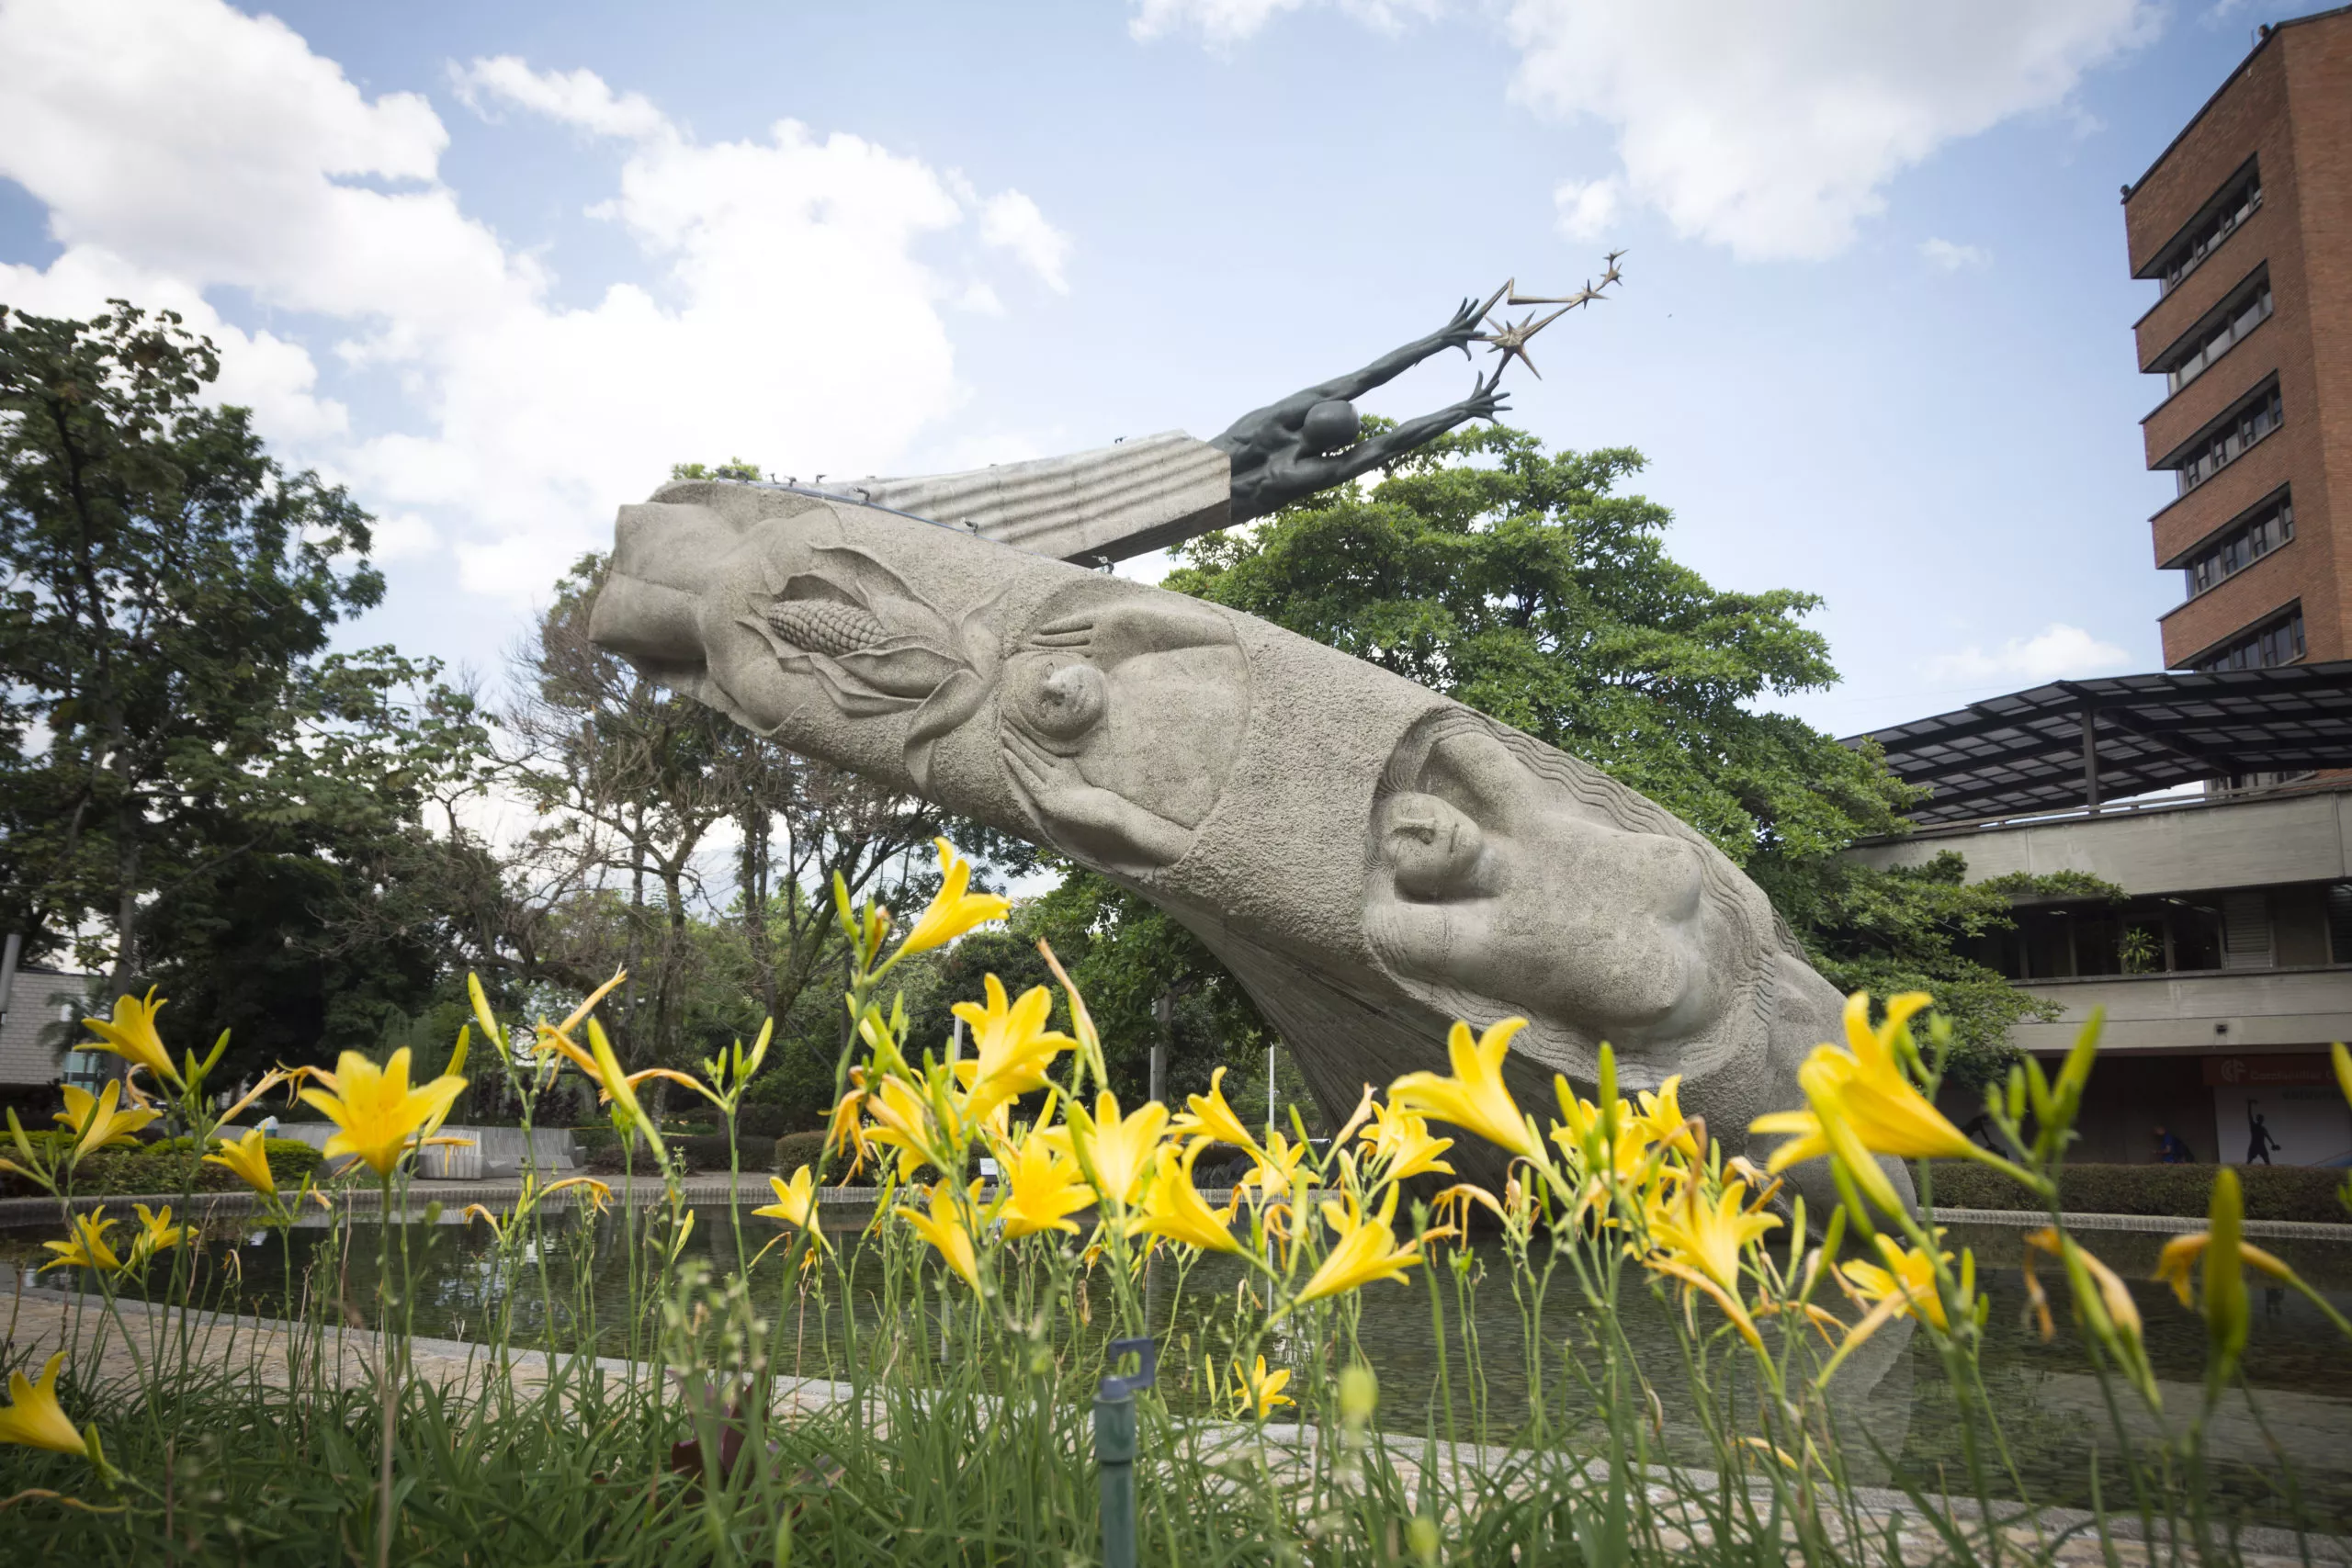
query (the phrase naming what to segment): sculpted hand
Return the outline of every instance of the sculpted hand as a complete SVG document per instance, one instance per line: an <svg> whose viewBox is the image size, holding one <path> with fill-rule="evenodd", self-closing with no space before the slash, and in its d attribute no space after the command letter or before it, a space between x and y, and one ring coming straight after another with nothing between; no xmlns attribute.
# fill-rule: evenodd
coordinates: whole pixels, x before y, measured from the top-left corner
<svg viewBox="0 0 2352 1568"><path fill-rule="evenodd" d="M1166 864L1180 857L1192 838L1182 828L1085 780L1073 761L1058 756L1010 728L1003 732L1004 758L1015 781L1029 796L1056 843L1082 854L1113 863Z"/></svg>
<svg viewBox="0 0 2352 1568"><path fill-rule="evenodd" d="M1501 368L1498 365L1494 376L1482 379L1470 397L1458 406L1466 419L1482 419L1493 421L1508 407L1508 395L1498 390Z"/></svg>
<svg viewBox="0 0 2352 1568"><path fill-rule="evenodd" d="M1482 303L1476 300L1465 299L1447 324L1436 334L1442 348L1459 348L1468 355L1470 351L1469 345L1479 333L1491 300Z"/></svg>

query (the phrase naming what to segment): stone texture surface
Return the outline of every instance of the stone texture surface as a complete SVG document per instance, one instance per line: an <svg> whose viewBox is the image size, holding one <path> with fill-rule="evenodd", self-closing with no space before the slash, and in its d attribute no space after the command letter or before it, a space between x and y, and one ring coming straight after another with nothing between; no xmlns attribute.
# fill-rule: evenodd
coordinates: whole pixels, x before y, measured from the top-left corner
<svg viewBox="0 0 2352 1568"><path fill-rule="evenodd" d="M1430 691L1252 617L881 511L758 487L695 480L620 511L612 570L593 613L592 636L658 678L790 746L1059 851L1114 877L1183 920L1234 970L1290 1043L1318 1100L1343 1115L1365 1085L1442 1063L1448 1026L1521 1014L1532 1021L1513 1049L1514 1087L1530 1107L1548 1107L1555 1071L1589 1093L1600 1042L1612 1043L1628 1089L1683 1075L1683 1103L1736 1150L1751 1116L1798 1102L1793 1069L1813 1043L1836 1035L1840 998L1807 964L1759 890L1691 828L1587 765Z"/></svg>
<svg viewBox="0 0 2352 1568"><path fill-rule="evenodd" d="M866 502L960 528L1027 552L1071 561L1121 560L1227 525L1231 462L1225 452L1180 432L1166 432L1090 451L946 475L860 479L845 488Z"/></svg>

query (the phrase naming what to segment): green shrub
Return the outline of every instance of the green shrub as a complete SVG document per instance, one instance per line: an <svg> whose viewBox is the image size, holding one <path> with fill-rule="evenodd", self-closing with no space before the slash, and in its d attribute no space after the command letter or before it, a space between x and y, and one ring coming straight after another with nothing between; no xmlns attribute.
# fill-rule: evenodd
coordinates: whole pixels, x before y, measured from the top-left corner
<svg viewBox="0 0 2352 1568"><path fill-rule="evenodd" d="M737 1124L740 1132L769 1137L779 1137L790 1131L790 1119L786 1108L780 1105L747 1100L739 1109Z"/></svg>
<svg viewBox="0 0 2352 1568"><path fill-rule="evenodd" d="M787 1176L805 1165L814 1169L818 1165L822 1153L825 1134L820 1132L795 1132L779 1136L775 1143L773 1168Z"/></svg>
<svg viewBox="0 0 2352 1568"><path fill-rule="evenodd" d="M690 1170L722 1173L729 1168L729 1146L724 1132L672 1138L670 1146L685 1160ZM747 1172L765 1170L773 1167L775 1139L756 1135L738 1134L736 1150L741 1168Z"/></svg>
<svg viewBox="0 0 2352 1568"><path fill-rule="evenodd" d="M2061 1176L2061 1200L2067 1213L2199 1217L2207 1213L2216 1166L2081 1164L2065 1167ZM2335 1197L2344 1172L2328 1167L2239 1167L2247 1219L2332 1223L2352 1221ZM2041 1207L2028 1191L1996 1171L1968 1162L1936 1162L1933 1170L1933 1193L1939 1207L2017 1211Z"/></svg>
<svg viewBox="0 0 2352 1568"><path fill-rule="evenodd" d="M90 1156L74 1175L73 1186L76 1194L96 1196L170 1196L186 1190L205 1192L243 1190L243 1181L224 1167L204 1162L190 1138L180 1137L129 1147L109 1148ZM304 1177L319 1169L322 1157L319 1150L299 1140L269 1138L263 1145L274 1177L282 1190L297 1190ZM41 1190L24 1179L0 1174L0 1196L39 1196ZM36 1140L46 1140L51 1134L28 1134Z"/></svg>

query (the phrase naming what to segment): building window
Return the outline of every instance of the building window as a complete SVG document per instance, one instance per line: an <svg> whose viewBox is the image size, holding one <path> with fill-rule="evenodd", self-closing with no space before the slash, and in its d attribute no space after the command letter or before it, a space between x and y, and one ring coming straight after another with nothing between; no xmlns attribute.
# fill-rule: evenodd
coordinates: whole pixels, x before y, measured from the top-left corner
<svg viewBox="0 0 2352 1568"><path fill-rule="evenodd" d="M2199 672L2269 668L2295 662L2304 656L2305 647L2303 616L2299 604L2278 618L2220 647L2192 666Z"/></svg>
<svg viewBox="0 0 2352 1568"><path fill-rule="evenodd" d="M2212 434L2191 445L2186 457L2176 465L2177 493L2184 496L2213 477L2261 439L2278 429L2283 418L2283 405L2276 382L2259 389L2227 418Z"/></svg>
<svg viewBox="0 0 2352 1568"><path fill-rule="evenodd" d="M2336 883L2326 889L2325 899L2331 964L2352 964L2352 884Z"/></svg>
<svg viewBox="0 0 2352 1568"><path fill-rule="evenodd" d="M94 1092L100 1090L109 1076L107 1055L99 1051L76 1049L66 1052L62 1066L61 1077L62 1082Z"/></svg>
<svg viewBox="0 0 2352 1568"><path fill-rule="evenodd" d="M2189 598L2206 592L2294 538L2291 495L2283 493L2258 508L2247 521L2233 527L2183 567Z"/></svg>
<svg viewBox="0 0 2352 1568"><path fill-rule="evenodd" d="M2167 295L2219 248L2236 229L2261 209L2262 194L2258 168L2249 164L2242 179L2226 187L2223 196L2206 215L2195 220L2173 244L2162 266L2163 290Z"/></svg>
<svg viewBox="0 0 2352 1568"><path fill-rule="evenodd" d="M2269 317L2273 309L2273 295L2266 270L2223 306L2215 317L2201 324L2164 357L2157 367L2165 376L2167 397L2179 391Z"/></svg>

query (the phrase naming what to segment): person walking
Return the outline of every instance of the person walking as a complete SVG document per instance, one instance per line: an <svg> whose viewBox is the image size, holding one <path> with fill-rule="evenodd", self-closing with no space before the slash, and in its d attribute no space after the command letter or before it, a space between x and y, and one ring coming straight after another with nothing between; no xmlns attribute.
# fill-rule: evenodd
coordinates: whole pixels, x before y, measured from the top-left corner
<svg viewBox="0 0 2352 1568"><path fill-rule="evenodd" d="M2269 1154L2273 1150L2283 1150L2283 1145L2274 1138L2267 1128L2265 1117L2254 1110L2255 1101L2247 1100L2250 1140L2245 1164L2249 1166L2258 1162L2267 1166L2272 1164Z"/></svg>

